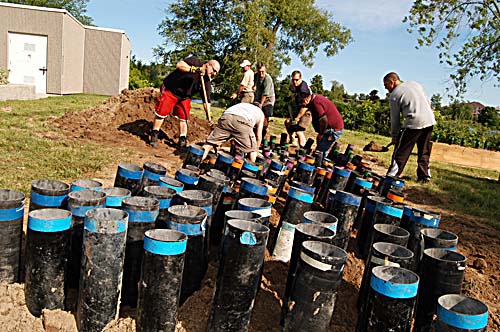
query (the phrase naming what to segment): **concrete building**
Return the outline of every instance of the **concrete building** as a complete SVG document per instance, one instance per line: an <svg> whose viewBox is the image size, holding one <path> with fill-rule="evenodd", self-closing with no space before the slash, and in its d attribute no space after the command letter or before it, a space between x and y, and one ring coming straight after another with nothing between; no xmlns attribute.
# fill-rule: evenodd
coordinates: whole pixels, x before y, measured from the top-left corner
<svg viewBox="0 0 500 332"><path fill-rule="evenodd" d="M130 42L124 31L83 25L66 10L4 3L0 3L0 67L9 69L9 83L34 85L37 93L56 94L60 95L65 94L83 93L109 95L115 95L128 86L130 55Z"/></svg>

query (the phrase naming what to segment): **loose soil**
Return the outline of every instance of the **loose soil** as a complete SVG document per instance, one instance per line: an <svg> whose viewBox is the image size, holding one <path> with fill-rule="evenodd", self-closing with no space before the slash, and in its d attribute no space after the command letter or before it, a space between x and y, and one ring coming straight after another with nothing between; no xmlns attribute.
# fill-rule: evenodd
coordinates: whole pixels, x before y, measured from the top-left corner
<svg viewBox="0 0 500 332"><path fill-rule="evenodd" d="M153 117L153 103L159 91L150 88L131 91L126 90L98 106L83 112L68 112L61 118L53 121L70 137L118 148L127 147L134 150L132 159L127 161L140 165L147 161L157 162L167 167L169 175L173 175L182 162L175 149L178 136L177 120L169 116L165 120L159 146L155 150L147 145L148 135ZM480 299L488 305L490 314L489 331L500 331L500 236L497 230L487 226L481 219L460 215L441 207L445 204L439 196L431 196L419 186L409 186L405 189L406 201L421 208L439 211L442 215L441 228L451 231L459 236L458 250L468 258L463 294ZM58 310L45 310L39 319L29 313L25 304L23 288L24 284L7 285L3 282L0 286L0 325L4 331L77 331L74 317L71 313ZM255 303L249 331L280 331L279 324L280 307L288 269L286 264L270 261L266 255L262 282ZM363 261L356 257L351 241L347 263L338 293L332 322L329 331L354 332L357 317L356 300L364 266ZM216 263L212 263L200 290L188 299L179 310L177 331L198 332L206 329L215 282L217 269ZM104 331L135 331L135 310L122 308L119 319L110 322ZM192 117L189 123L191 142L202 142L211 128L205 120ZM105 186L112 186L118 161L95 174L88 175L103 182ZM277 203L271 217L272 232L277 224L284 201L282 197ZM365 154L364 159L377 161L373 155Z"/></svg>

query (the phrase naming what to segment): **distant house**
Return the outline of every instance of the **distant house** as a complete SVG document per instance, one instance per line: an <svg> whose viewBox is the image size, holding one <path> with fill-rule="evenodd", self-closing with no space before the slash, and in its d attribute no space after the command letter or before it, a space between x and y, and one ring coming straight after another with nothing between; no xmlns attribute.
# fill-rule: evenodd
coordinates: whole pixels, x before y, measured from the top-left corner
<svg viewBox="0 0 500 332"><path fill-rule="evenodd" d="M35 85L37 93L62 94L87 93L92 94L113 95L128 87L130 56L130 42L124 31L83 25L66 10L4 3L0 3L0 67L9 69L9 82L13 84L24 84Z"/></svg>
<svg viewBox="0 0 500 332"><path fill-rule="evenodd" d="M472 102L470 103L472 110L472 115L475 117L477 117L485 107L484 105L478 102Z"/></svg>

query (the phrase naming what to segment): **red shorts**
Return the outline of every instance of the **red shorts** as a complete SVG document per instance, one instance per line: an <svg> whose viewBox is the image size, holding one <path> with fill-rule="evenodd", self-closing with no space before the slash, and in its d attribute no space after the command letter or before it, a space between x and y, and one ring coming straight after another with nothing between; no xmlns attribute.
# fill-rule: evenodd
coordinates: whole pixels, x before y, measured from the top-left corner
<svg viewBox="0 0 500 332"><path fill-rule="evenodd" d="M181 100L171 92L166 89L158 98L158 100L155 105L155 115L161 118L166 117L173 109L173 114L177 117L182 120L188 120L190 116L191 101L189 98Z"/></svg>

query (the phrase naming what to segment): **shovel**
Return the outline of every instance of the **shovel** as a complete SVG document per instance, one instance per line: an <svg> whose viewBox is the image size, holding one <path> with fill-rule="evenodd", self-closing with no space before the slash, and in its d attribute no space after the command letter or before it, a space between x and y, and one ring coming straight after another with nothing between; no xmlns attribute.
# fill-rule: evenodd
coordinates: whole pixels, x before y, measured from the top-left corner
<svg viewBox="0 0 500 332"><path fill-rule="evenodd" d="M389 147L393 145L392 141L391 143L387 144L386 146L382 147L381 152L385 152L389 151Z"/></svg>
<svg viewBox="0 0 500 332"><path fill-rule="evenodd" d="M205 83L204 78L205 77L201 76L201 82L204 99L205 103L209 104L208 103L207 97ZM210 112L211 113L205 105L204 106L205 114L210 126L213 127L214 125L211 116Z"/></svg>

